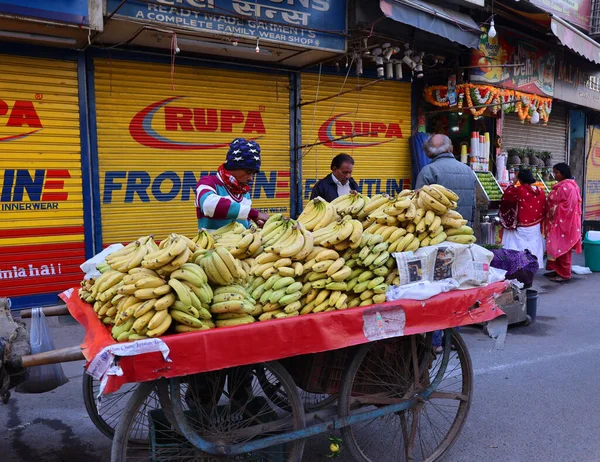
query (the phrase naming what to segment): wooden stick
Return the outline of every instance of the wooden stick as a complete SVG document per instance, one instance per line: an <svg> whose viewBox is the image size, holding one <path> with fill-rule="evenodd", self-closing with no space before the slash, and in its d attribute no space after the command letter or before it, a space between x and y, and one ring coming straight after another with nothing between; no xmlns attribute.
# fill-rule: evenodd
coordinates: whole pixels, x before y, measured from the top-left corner
<svg viewBox="0 0 600 462"><path fill-rule="evenodd" d="M68 315L69 313L67 306L60 305L56 306L41 308L45 316L51 316ZM32 309L26 309L20 311L20 315L22 319L27 319L32 317Z"/></svg>
<svg viewBox="0 0 600 462"><path fill-rule="evenodd" d="M21 357L21 366L24 368L41 365L46 365L80 360L85 359L79 346L74 346L50 351Z"/></svg>

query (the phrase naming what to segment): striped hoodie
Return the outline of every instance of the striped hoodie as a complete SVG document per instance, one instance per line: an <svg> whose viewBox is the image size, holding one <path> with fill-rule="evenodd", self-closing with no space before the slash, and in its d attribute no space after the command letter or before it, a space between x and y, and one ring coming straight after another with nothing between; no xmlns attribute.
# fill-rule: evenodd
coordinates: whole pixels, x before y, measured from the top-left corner
<svg viewBox="0 0 600 462"><path fill-rule="evenodd" d="M255 220L258 216L258 210L251 208L251 203L250 194L238 195L231 195L218 173L215 175L206 176L200 179L196 186L196 199L195 203L198 222L198 229L205 228L211 230L217 229L235 220L248 228L249 226L249 219Z"/></svg>

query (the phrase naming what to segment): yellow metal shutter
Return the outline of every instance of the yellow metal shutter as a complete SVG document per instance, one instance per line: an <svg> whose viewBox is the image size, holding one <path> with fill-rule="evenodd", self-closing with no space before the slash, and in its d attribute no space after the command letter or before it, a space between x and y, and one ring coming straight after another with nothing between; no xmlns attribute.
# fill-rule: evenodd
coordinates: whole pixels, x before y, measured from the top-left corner
<svg viewBox="0 0 600 462"><path fill-rule="evenodd" d="M60 291L77 284L81 278L79 266L85 259L77 69L77 62L0 55L0 201L1 209L0 232L0 297L28 297ZM14 306L23 306L19 301Z"/></svg>
<svg viewBox="0 0 600 462"><path fill-rule="evenodd" d="M290 212L289 78L287 74L271 75L247 72L175 65L172 81L170 65L112 60L95 60L95 88L102 229L102 240L104 245L116 242L126 242L150 233L160 240L173 231L191 236L196 233L195 186L200 177L216 171L219 165L224 162L229 143L236 137L256 139L262 150L262 170L255 179L251 193L254 207L270 212L277 211Z"/></svg>
<svg viewBox="0 0 600 462"><path fill-rule="evenodd" d="M377 193L394 194L411 185L411 159L409 141L411 134L411 86L407 83L385 81L369 86L360 91L352 92L317 103L302 106L302 144L324 143L302 149L302 171L303 201L307 201L315 182L330 173L331 158L340 153L350 154L355 160L353 176L363 194L373 195ZM303 103L333 96L353 88L358 84L364 84L369 81L363 78L358 82L356 77L349 77L344 86L344 77L320 75L320 84L318 74L301 74L301 94ZM371 135L332 141L353 134L370 133Z"/></svg>

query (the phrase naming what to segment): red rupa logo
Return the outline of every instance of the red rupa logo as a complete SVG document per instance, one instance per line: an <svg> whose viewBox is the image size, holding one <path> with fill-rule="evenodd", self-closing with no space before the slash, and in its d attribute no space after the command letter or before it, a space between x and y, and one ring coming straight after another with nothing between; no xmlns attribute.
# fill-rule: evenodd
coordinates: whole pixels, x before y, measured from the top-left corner
<svg viewBox="0 0 600 462"><path fill-rule="evenodd" d="M0 128L3 126L9 129L16 129L20 133L16 133L9 135L0 135L0 142L7 142L22 139L39 131L43 128L42 124L35 108L31 101L26 101L18 100L11 104L4 100L0 99ZM20 131L26 126L35 130ZM6 122L4 122L3 118L6 118Z"/></svg>
<svg viewBox="0 0 600 462"><path fill-rule="evenodd" d="M345 120L342 118L352 113L343 113L334 116L325 121L320 127L318 134L319 140L324 146L334 148L353 148L353 149L377 146L390 142L403 137L401 128L399 123L392 123L352 120ZM384 140L378 141L369 141L369 138L385 138Z"/></svg>
<svg viewBox="0 0 600 462"><path fill-rule="evenodd" d="M201 143L180 141L176 139L176 132L220 133L231 133L260 136L248 139L257 139L266 133L265 127L260 110L244 111L235 109L193 108L177 106L170 104L185 97L178 96L164 99L148 106L137 113L132 119L129 126L129 132L135 141L144 146L157 149L194 150L203 150L227 147L229 143L219 143L211 142ZM152 124L162 108L164 120L164 132L175 132L172 137L165 134L158 133Z"/></svg>

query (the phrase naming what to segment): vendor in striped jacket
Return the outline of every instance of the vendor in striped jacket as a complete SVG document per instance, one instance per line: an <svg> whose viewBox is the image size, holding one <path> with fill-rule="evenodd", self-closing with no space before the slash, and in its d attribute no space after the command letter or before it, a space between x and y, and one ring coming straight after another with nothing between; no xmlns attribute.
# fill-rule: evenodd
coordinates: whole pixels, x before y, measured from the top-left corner
<svg viewBox="0 0 600 462"><path fill-rule="evenodd" d="M242 138L236 138L231 143L227 154L225 163L219 166L217 174L202 177L196 185L196 199L195 203L199 229L215 230L235 220L248 228L251 220L261 226L268 218L267 214L252 208L250 193L253 177L260 169L261 164L260 147L256 142Z"/></svg>

